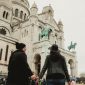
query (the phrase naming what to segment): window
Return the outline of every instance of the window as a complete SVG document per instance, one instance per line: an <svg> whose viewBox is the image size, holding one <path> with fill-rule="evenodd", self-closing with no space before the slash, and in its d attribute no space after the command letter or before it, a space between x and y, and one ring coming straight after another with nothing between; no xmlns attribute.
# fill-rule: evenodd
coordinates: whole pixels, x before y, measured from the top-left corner
<svg viewBox="0 0 85 85"><path fill-rule="evenodd" d="M26 28L25 30L25 37L26 35Z"/></svg>
<svg viewBox="0 0 85 85"><path fill-rule="evenodd" d="M28 36L28 32L27 30L27 34Z"/></svg>
<svg viewBox="0 0 85 85"><path fill-rule="evenodd" d="M26 19L26 14L25 12L24 19L25 21Z"/></svg>
<svg viewBox="0 0 85 85"><path fill-rule="evenodd" d="M6 20L8 17L8 11L6 14Z"/></svg>
<svg viewBox="0 0 85 85"><path fill-rule="evenodd" d="M1 30L0 28L0 34L6 35L6 31L3 27Z"/></svg>
<svg viewBox="0 0 85 85"><path fill-rule="evenodd" d="M3 18L7 19L8 17L8 12L4 11L3 14Z"/></svg>
<svg viewBox="0 0 85 85"><path fill-rule="evenodd" d="M24 2L24 0L20 0L23 2Z"/></svg>
<svg viewBox="0 0 85 85"><path fill-rule="evenodd" d="M2 55L3 49L1 49L0 52L0 61L2 59Z"/></svg>
<svg viewBox="0 0 85 85"><path fill-rule="evenodd" d="M20 13L20 17L22 20L23 15L23 11L21 11Z"/></svg>
<svg viewBox="0 0 85 85"><path fill-rule="evenodd" d="M18 9L15 9L15 17L18 17Z"/></svg>
<svg viewBox="0 0 85 85"><path fill-rule="evenodd" d="M8 54L8 50L9 46L7 44L6 49L5 60L6 62L7 60Z"/></svg>
<svg viewBox="0 0 85 85"><path fill-rule="evenodd" d="M5 18L6 12L5 10L3 13L3 18Z"/></svg>

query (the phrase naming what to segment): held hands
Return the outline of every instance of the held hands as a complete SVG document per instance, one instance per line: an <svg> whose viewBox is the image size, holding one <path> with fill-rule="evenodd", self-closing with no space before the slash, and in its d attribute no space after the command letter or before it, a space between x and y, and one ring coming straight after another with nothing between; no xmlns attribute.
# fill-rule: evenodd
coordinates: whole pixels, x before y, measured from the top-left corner
<svg viewBox="0 0 85 85"><path fill-rule="evenodd" d="M69 80L68 85L71 85L71 81L70 82Z"/></svg>
<svg viewBox="0 0 85 85"><path fill-rule="evenodd" d="M37 80L38 79L38 75L37 77L34 73L31 77L32 80Z"/></svg>

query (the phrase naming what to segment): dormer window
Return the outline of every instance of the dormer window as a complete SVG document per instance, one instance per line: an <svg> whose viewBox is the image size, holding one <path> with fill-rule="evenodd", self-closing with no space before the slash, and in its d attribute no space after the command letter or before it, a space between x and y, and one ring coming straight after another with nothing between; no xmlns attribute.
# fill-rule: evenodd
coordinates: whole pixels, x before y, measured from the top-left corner
<svg viewBox="0 0 85 85"><path fill-rule="evenodd" d="M4 11L3 14L3 18L7 19L8 17L8 12Z"/></svg>
<svg viewBox="0 0 85 85"><path fill-rule="evenodd" d="M24 15L24 20L26 20L26 12Z"/></svg>
<svg viewBox="0 0 85 85"><path fill-rule="evenodd" d="M8 11L6 14L6 20L8 17Z"/></svg>
<svg viewBox="0 0 85 85"><path fill-rule="evenodd" d="M3 13L3 18L5 18L6 12L5 10Z"/></svg>
<svg viewBox="0 0 85 85"><path fill-rule="evenodd" d="M22 20L23 15L23 11L21 11L20 13L20 17Z"/></svg>
<svg viewBox="0 0 85 85"><path fill-rule="evenodd" d="M18 17L18 9L15 9L15 17Z"/></svg>
<svg viewBox="0 0 85 85"><path fill-rule="evenodd" d="M51 10L48 11L51 12Z"/></svg>

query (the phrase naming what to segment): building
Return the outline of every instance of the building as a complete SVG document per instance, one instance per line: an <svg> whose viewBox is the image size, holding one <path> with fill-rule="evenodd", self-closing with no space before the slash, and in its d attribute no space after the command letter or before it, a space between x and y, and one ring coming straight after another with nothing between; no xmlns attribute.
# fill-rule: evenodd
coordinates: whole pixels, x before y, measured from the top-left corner
<svg viewBox="0 0 85 85"><path fill-rule="evenodd" d="M49 53L49 49L51 45L55 43L58 44L60 50L63 55L65 56L67 63L68 68L71 76L76 76L77 74L77 64L76 55L75 51L71 52L64 49L64 34L62 21L58 21L58 23L55 21L54 16L54 11L51 5L43 7L42 13L38 14L38 8L36 4L35 3L31 6L33 7L29 7L29 3L28 0L0 0L0 73L3 74L7 73L7 67L10 55L15 49L15 42L21 42L25 43L27 47L27 51L26 52L28 56L28 61L32 70L36 73L38 74L44 63L45 58Z"/></svg>

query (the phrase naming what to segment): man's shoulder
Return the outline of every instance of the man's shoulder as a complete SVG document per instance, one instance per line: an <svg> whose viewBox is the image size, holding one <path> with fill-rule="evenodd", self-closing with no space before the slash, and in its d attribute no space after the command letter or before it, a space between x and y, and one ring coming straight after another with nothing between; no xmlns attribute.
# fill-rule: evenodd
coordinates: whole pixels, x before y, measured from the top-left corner
<svg viewBox="0 0 85 85"><path fill-rule="evenodd" d="M25 55L25 53L21 51L18 51L14 53L14 56L21 56Z"/></svg>
<svg viewBox="0 0 85 85"><path fill-rule="evenodd" d="M65 60L65 56L64 56L60 54L62 60Z"/></svg>

